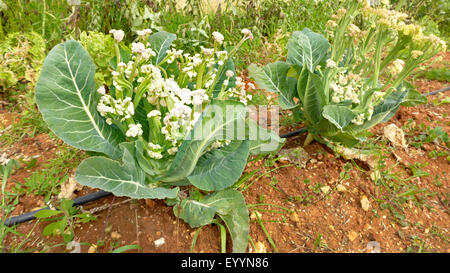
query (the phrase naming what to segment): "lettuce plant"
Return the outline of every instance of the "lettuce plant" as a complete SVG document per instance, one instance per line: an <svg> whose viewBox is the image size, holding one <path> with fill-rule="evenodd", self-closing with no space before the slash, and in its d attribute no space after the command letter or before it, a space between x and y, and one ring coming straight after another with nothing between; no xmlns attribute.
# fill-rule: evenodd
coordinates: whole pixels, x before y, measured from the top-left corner
<svg viewBox="0 0 450 273"><path fill-rule="evenodd" d="M246 250L249 228L248 212L243 195L232 187L242 173L250 155L272 152L284 144L275 133L258 127L255 123L247 118L247 102L250 96L246 94L246 84L236 75L231 57L241 44L252 37L251 32L244 30L241 42L229 52L222 50L223 36L217 32L213 32L214 48L202 48L200 53L191 54L170 46L177 36L166 32L152 33L148 30L137 31L138 39L127 47L122 41L124 34L121 30L111 30L115 42L112 50L117 53L110 61L112 85L95 88L95 66L91 57L79 42L71 40L60 44L53 48L45 60L36 88L36 98L39 109L51 130L68 144L96 154L82 161L77 169L75 179L81 184L111 192L116 195L140 199L166 199L167 203L174 206L174 213L194 227L213 223L216 214L226 223L232 237L234 251L241 252ZM181 186L187 186L186 190L180 191Z"/></svg>
<svg viewBox="0 0 450 273"><path fill-rule="evenodd" d="M278 94L279 105L285 109L291 109L297 120L305 122L309 133L305 145L315 138L320 141L331 142L352 146L363 140L366 131L377 124L388 121L402 105L411 106L426 102L426 98L416 91L406 80L413 71L440 51L446 48L445 42L433 35L424 35L420 26L408 22L408 15L389 9L387 1L382 1L383 5L371 6L368 1L346 1L327 24L327 37L307 29L293 33L287 45L287 60L271 63L262 68L252 64L249 68L250 77L254 79L259 87Z"/></svg>

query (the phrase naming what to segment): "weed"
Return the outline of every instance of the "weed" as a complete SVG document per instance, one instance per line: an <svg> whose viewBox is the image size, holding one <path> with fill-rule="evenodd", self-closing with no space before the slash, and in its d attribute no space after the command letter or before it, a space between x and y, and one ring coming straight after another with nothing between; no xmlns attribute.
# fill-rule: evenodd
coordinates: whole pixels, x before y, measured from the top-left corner
<svg viewBox="0 0 450 273"><path fill-rule="evenodd" d="M52 236L57 236L61 235L66 243L67 243L73 240L75 236L74 225L78 223L86 223L97 219L89 213L79 213L79 210L73 206L73 200L63 199L62 198L59 208L55 210L45 209L37 212L35 215L36 218L42 221L49 221L53 222L45 226L42 233L45 236L54 235Z"/></svg>
<svg viewBox="0 0 450 273"><path fill-rule="evenodd" d="M323 247L327 248L328 246L324 239L323 240L323 235L319 233L317 237L315 238L314 243L314 247L318 249Z"/></svg>
<svg viewBox="0 0 450 273"><path fill-rule="evenodd" d="M10 196L6 191L6 186L8 178L12 172L14 168L19 168L19 163L13 159L9 159L4 165L0 165L0 172L2 175L2 184L1 188L2 200L0 208L2 216L0 220L0 252L3 252L3 249L5 249L4 240L7 234L11 232L15 233L14 229L6 226L4 224L8 215L12 212L18 203L18 196L16 195Z"/></svg>

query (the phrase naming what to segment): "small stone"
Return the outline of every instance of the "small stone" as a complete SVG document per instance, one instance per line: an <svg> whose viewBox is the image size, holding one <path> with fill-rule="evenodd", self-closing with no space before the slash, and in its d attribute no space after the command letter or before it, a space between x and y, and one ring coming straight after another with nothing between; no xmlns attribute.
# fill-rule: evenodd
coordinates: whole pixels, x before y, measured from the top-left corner
<svg viewBox="0 0 450 273"><path fill-rule="evenodd" d="M110 235L112 239L117 240L119 240L121 238L121 234L117 233L119 232L114 231L110 233L112 234Z"/></svg>
<svg viewBox="0 0 450 273"><path fill-rule="evenodd" d="M155 248L156 246L157 248L163 245L164 243L165 245L165 240L162 236L161 238L154 241Z"/></svg>
<svg viewBox="0 0 450 273"><path fill-rule="evenodd" d="M348 235L348 237L350 241L354 241L358 236L358 235L355 231L351 231Z"/></svg>
<svg viewBox="0 0 450 273"><path fill-rule="evenodd" d="M330 189L330 186L324 186L320 188L323 193L326 194L330 191L331 187Z"/></svg>
<svg viewBox="0 0 450 273"><path fill-rule="evenodd" d="M363 250L367 253L381 253L381 248L380 243L379 243L376 241L369 241L365 249Z"/></svg>
<svg viewBox="0 0 450 273"><path fill-rule="evenodd" d="M360 201L361 202L361 206L363 210L367 212L368 210L369 212L370 204L370 203L368 199L365 195L363 195Z"/></svg>
<svg viewBox="0 0 450 273"><path fill-rule="evenodd" d="M342 184L338 184L336 188L338 192L346 192L347 190Z"/></svg>
<svg viewBox="0 0 450 273"><path fill-rule="evenodd" d="M314 164L318 162L316 159L313 158L310 160L311 164Z"/></svg>
<svg viewBox="0 0 450 273"><path fill-rule="evenodd" d="M290 215L290 220L294 222L300 222L300 220L298 214L295 212Z"/></svg>
<svg viewBox="0 0 450 273"><path fill-rule="evenodd" d="M258 253L267 253L267 249L265 245L263 244L265 243L260 242L256 242L255 245L255 249L256 247L255 252Z"/></svg>
<svg viewBox="0 0 450 273"><path fill-rule="evenodd" d="M88 253L96 253L97 249L97 245L94 244L90 246L88 250Z"/></svg>

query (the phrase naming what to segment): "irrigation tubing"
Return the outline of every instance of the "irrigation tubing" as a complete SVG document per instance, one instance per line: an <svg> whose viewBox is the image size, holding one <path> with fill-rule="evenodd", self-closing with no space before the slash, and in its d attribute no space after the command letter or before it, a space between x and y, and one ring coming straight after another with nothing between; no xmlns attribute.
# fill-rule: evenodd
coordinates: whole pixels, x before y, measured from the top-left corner
<svg viewBox="0 0 450 273"><path fill-rule="evenodd" d="M5 222L4 225L9 227L28 221L35 219L35 214L39 211L49 209L49 207L46 207L32 212L26 213L21 215L8 218ZM77 206L103 198L108 196L112 194L112 193L101 190L96 192L74 199L74 202L73 206ZM281 135L280 134L280 138L289 138L294 137L307 132L307 128L301 128L301 129L288 133ZM450 86L445 88L437 90L424 94L424 96L434 95L436 94L445 92L450 90Z"/></svg>
<svg viewBox="0 0 450 273"><path fill-rule="evenodd" d="M5 221L4 225L9 227L18 224L35 219L35 214L39 211L49 209L49 207L46 207L41 209L20 215L9 218ZM78 206L93 201L95 201L104 197L111 195L112 193L100 190L94 193L89 194L75 199L72 201L74 201L73 206Z"/></svg>

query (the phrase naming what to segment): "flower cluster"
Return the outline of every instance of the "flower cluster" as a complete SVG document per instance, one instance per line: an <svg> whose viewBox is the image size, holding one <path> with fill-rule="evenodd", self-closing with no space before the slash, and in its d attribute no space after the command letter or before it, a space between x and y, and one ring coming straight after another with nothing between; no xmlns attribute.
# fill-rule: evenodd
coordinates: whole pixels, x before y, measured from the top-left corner
<svg viewBox="0 0 450 273"><path fill-rule="evenodd" d="M239 100L241 102L246 105L248 104L248 101L252 99L252 95L248 94L247 95L247 90L251 90L256 88L252 82L245 83L241 77L236 77L235 87L229 88L225 95L226 98L235 98ZM226 76L227 74L227 78L223 83L224 88L226 88L229 84L229 79L233 76L232 71L227 71Z"/></svg>
<svg viewBox="0 0 450 273"><path fill-rule="evenodd" d="M336 74L330 83L330 90L332 90L332 101L335 103L340 103L344 101L350 101L354 104L359 104L360 102L359 95L360 97L360 92L363 87L363 83L362 79L360 75L353 74L352 72L347 73L347 71L343 70L341 72Z"/></svg>
<svg viewBox="0 0 450 273"><path fill-rule="evenodd" d="M327 23L327 30L328 36L332 43L331 57L326 61L327 79L331 103L340 104L347 101L351 101L350 109L355 110L356 117L352 122L357 125L363 124L366 120L370 120L373 112L374 106L386 96L398 88L414 69L441 50L446 50L446 43L434 35L424 35L421 27L411 21L405 13L390 9L389 0L375 1L358 0L360 1L347 1ZM375 93L368 95L364 106L360 106L362 99L366 97L366 91L376 89ZM354 19L361 14L362 24ZM350 58L348 52L352 53Z"/></svg>
<svg viewBox="0 0 450 273"><path fill-rule="evenodd" d="M138 138L143 141L148 160L172 159L188 132L193 129L201 114L213 97L222 98L234 97L246 104L251 97L244 91L252 84L245 84L240 77L235 77L235 72L224 68L231 54L226 51L220 49L225 37L218 32L213 32L214 48L201 48L201 52L192 54L173 47L166 50L164 59L157 63L156 54L148 40L151 30L147 29L138 31L139 40L130 45L129 56L121 55L118 47L123 38L123 30L110 30L116 41L117 64L112 73L112 85L108 90L102 85L97 91L100 96L96 109L109 125L118 127L131 140ZM229 144L229 141L220 140L211 144L209 150ZM226 79L222 79L221 92L215 96L214 92L219 84L219 78L221 74L226 74ZM252 32L244 28L242 41L253 38ZM228 85L232 80L237 84L232 88Z"/></svg>
<svg viewBox="0 0 450 273"><path fill-rule="evenodd" d="M101 116L105 117L107 124L112 125L112 119L114 118L118 119L122 122L130 118L134 115L134 106L132 101L130 97L115 99L110 95L104 93L101 97L99 102L97 105L97 110ZM101 87L97 90L99 93L104 92L104 87Z"/></svg>

